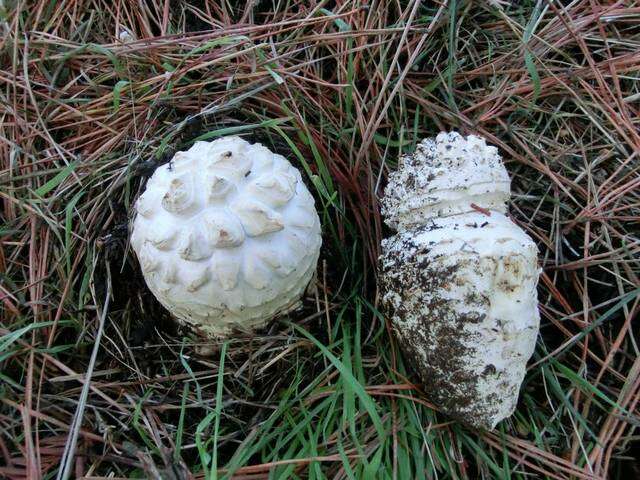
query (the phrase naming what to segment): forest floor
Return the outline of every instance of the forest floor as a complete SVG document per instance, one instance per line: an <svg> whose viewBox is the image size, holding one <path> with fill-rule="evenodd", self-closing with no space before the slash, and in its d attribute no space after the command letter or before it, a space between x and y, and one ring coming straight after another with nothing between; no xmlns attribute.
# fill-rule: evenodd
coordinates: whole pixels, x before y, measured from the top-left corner
<svg viewBox="0 0 640 480"><path fill-rule="evenodd" d="M0 477L12 479L85 478L208 479L212 478L479 479L626 479L640 476L640 370L638 314L640 295L640 2L592 0L557 1L255 0L239 1L3 0L0 9ZM375 272L381 239L390 234L380 218L379 201L388 174L420 139L450 130L481 135L500 149L512 179L511 218L538 242L542 272L539 287L541 330L514 415L491 432L471 430L441 414L413 379L380 306ZM315 198L324 232L315 293L305 298L303 308L252 336L207 342L177 327L145 286L128 240L133 204L153 169L196 140L230 134L261 142L299 167Z"/></svg>

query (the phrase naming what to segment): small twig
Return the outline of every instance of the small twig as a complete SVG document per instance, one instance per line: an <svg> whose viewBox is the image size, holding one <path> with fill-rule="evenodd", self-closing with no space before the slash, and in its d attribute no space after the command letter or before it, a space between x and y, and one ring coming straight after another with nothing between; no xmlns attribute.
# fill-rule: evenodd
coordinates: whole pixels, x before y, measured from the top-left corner
<svg viewBox="0 0 640 480"><path fill-rule="evenodd" d="M475 210L487 216L491 216L491 212L490 210L479 206L474 203L471 203L470 206Z"/></svg>
<svg viewBox="0 0 640 480"><path fill-rule="evenodd" d="M72 423L58 471L57 480L67 480L70 475L80 430L88 396L91 381L91 377L94 370L101 339L103 332L111 295L111 277L109 265L110 264L106 263L107 279L107 291L103 309L99 316L99 323L90 360L85 377L86 381L84 382L77 408ZM97 305L98 311L100 307Z"/></svg>

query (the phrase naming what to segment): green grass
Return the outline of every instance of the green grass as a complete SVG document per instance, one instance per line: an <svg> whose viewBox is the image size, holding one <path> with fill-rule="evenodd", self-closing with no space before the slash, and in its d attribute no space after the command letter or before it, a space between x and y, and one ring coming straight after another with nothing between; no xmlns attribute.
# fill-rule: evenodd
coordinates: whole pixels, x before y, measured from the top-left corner
<svg viewBox="0 0 640 480"><path fill-rule="evenodd" d="M638 474L640 366L636 320L640 301L639 44L638 2L556 1L490 2L392 2L264 0L257 2L55 2L6 0L0 10L0 220L0 477L55 479L68 463L71 478L242 479L429 479L632 478ZM513 180L512 218L538 242L543 273L539 289L542 328L515 414L492 432L473 431L441 414L413 378L378 302L376 264L381 239L390 234L380 218L378 201L390 170L422 138L452 129L484 136L501 150ZM260 142L293 161L314 195L323 227L323 243L315 292L305 298L303 308L255 335L217 342L201 339L176 326L146 288L127 240L132 206L154 168L191 143L233 133ZM83 412L74 458L63 455L76 412ZM112 294L103 331L99 319L109 290ZM120 42L116 33L126 27L135 41ZM92 380L85 402L81 394L88 369ZM94 365L90 354L102 334Z"/></svg>

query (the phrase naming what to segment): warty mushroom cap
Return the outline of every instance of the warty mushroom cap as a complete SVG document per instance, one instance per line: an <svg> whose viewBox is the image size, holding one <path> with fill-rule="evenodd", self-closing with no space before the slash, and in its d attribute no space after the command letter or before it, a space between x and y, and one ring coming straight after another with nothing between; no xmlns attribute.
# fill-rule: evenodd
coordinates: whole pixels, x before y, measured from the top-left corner
<svg viewBox="0 0 640 480"><path fill-rule="evenodd" d="M442 132L434 139L430 138L422 140L413 153L402 157L397 170L390 174L389 179L382 202L382 213L387 224L394 229L404 226L424 224L428 219L473 211L472 203L480 208L505 213L510 194L510 181L508 173L501 160L496 147L487 145L484 139L473 135L464 138L456 132Z"/></svg>
<svg viewBox="0 0 640 480"><path fill-rule="evenodd" d="M300 173L289 161L260 144L251 144L237 136L221 138L212 142L196 142L187 152L178 152L169 163L159 167L148 181L144 192L137 201L131 243L138 257L147 285L159 301L178 319L211 336L227 335L234 329L248 331L261 326L276 315L289 309L297 303L314 274L321 244L321 229L313 198L302 180Z"/></svg>

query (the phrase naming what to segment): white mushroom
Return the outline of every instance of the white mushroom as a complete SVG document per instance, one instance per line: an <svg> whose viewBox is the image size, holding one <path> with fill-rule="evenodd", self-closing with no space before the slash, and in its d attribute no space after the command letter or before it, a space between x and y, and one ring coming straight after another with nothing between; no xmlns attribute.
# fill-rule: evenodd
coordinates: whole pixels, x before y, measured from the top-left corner
<svg viewBox="0 0 640 480"><path fill-rule="evenodd" d="M392 321L397 336L409 361L414 367L428 394L441 410L472 426L493 429L499 421L511 415L516 405L527 362L533 352L539 327L536 287L539 275L536 244L505 215L510 192L510 180L496 149L475 136L463 137L456 133L440 133L436 138L423 140L412 155L403 157L398 170L391 174L382 204L382 212L388 225L399 233L383 241L380 263L383 304Z"/></svg>
<svg viewBox="0 0 640 480"><path fill-rule="evenodd" d="M131 242L140 262L147 285L159 301L179 320L210 336L225 336L233 330L250 331L263 325L275 316L289 310L296 305L314 274L321 244L321 229L313 199L302 180L300 173L283 157L258 144L250 144L238 137L225 137L212 142L197 142L187 152L178 152L169 163L158 168L147 182L146 189L137 202Z"/></svg>

